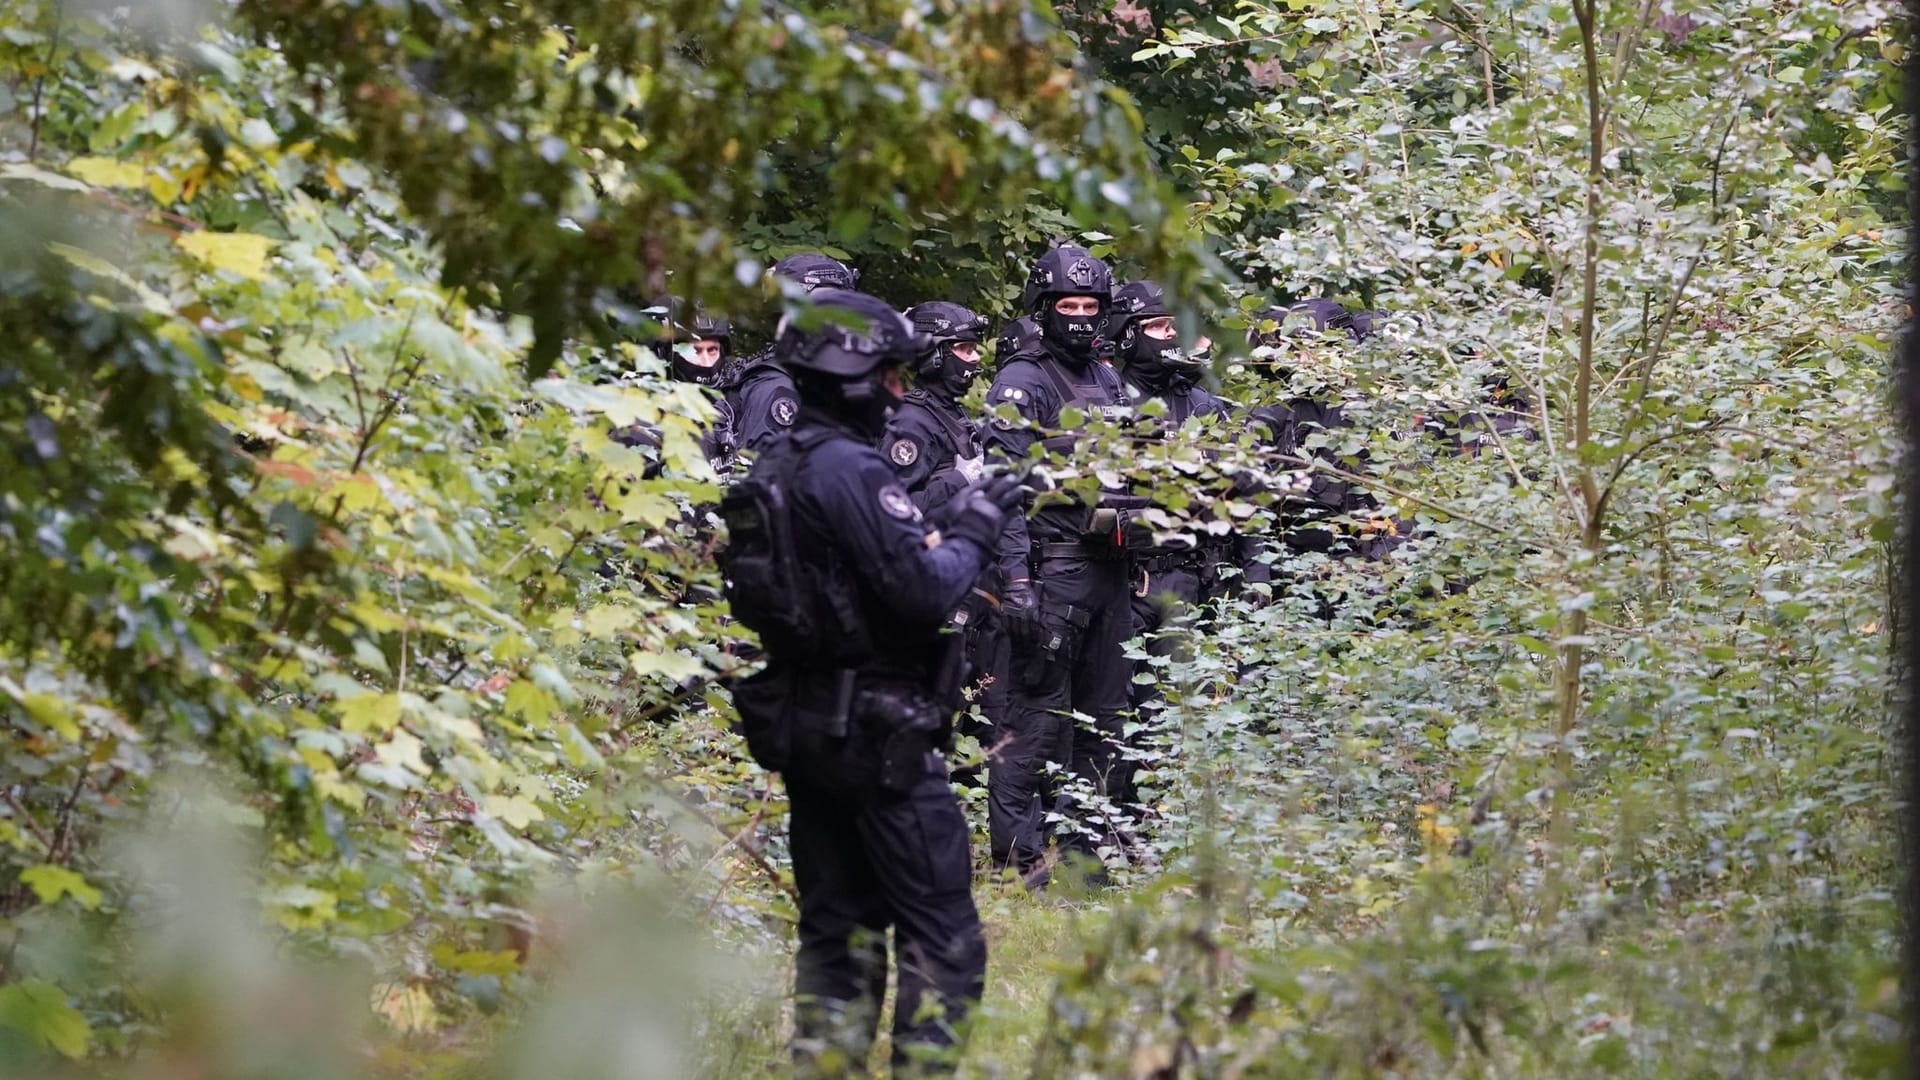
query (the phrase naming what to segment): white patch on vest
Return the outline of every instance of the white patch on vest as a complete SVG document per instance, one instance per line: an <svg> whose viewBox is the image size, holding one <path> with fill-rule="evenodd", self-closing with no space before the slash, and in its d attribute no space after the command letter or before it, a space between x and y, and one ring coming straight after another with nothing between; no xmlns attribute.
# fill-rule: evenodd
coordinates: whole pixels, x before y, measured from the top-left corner
<svg viewBox="0 0 1920 1080"><path fill-rule="evenodd" d="M791 426L795 421L797 414L797 404L793 399L782 397L776 399L772 404L770 410L773 420L781 426Z"/></svg>
<svg viewBox="0 0 1920 1080"><path fill-rule="evenodd" d="M981 480L984 473L984 458L980 456L965 458L956 458L954 466L959 473L970 483L976 483Z"/></svg>
<svg viewBox="0 0 1920 1080"><path fill-rule="evenodd" d="M901 438L892 445L889 451L889 456L893 463L904 468L912 465L919 458L919 449L917 445L912 439Z"/></svg>
<svg viewBox="0 0 1920 1080"><path fill-rule="evenodd" d="M887 515L903 521L916 521L921 514L905 490L898 485L890 484L881 488L878 493L879 505Z"/></svg>
<svg viewBox="0 0 1920 1080"><path fill-rule="evenodd" d="M1001 397L1006 400L1019 401L1025 400L1027 396L1023 390L1017 387L1009 386L1003 388L1001 392Z"/></svg>

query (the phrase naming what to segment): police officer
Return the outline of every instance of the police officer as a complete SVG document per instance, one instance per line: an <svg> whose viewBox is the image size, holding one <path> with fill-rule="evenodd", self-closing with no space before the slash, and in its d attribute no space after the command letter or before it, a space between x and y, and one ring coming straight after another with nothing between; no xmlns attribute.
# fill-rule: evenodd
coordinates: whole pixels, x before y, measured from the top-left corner
<svg viewBox="0 0 1920 1080"><path fill-rule="evenodd" d="M770 659L764 671L734 688L743 728L758 761L784 773L791 809L790 842L799 906L795 1056L803 1074L862 1071L887 983L887 930L892 927L898 958L898 995L892 1036L896 1069L930 1048L945 1048L984 984L985 944L971 895L968 832L938 751L955 708L946 681L958 660L942 624L988 564L1005 519L1021 498L1017 485L1004 478L966 487L942 508L936 532L874 445L901 393L900 367L916 353L913 328L887 304L866 294L826 287L812 293L812 315L789 317L778 334L775 353L793 374L800 408L791 433L770 442L724 509L733 533L723 563L735 616L759 632Z"/></svg>
<svg viewBox="0 0 1920 1080"><path fill-rule="evenodd" d="M669 345L669 369L674 380L717 389L731 354L731 323L696 309L684 331L691 341L684 345ZM717 473L725 474L733 457L736 426L731 402L725 394L718 394L713 402L716 412L715 421L701 432L701 451Z"/></svg>
<svg viewBox="0 0 1920 1080"><path fill-rule="evenodd" d="M985 465L978 424L967 413L961 401L980 374L986 319L958 304L932 300L907 311L925 350L916 363L914 384L891 419L879 446L918 505L927 510L946 502L957 491L981 479ZM979 686L978 700L985 727L975 726L964 718L962 731L990 745L991 731L1001 725L1008 698L1007 679L1008 645L993 604L984 598L1002 593L996 565L953 616L955 629L966 636L969 671ZM976 784L972 769L959 779Z"/></svg>
<svg viewBox="0 0 1920 1080"><path fill-rule="evenodd" d="M920 506L940 504L956 490L981 479L984 463L978 427L966 413L961 401L980 374L986 319L957 304L935 301L918 305L906 312L927 350L915 366L915 380L889 424L880 447Z"/></svg>
<svg viewBox="0 0 1920 1080"><path fill-rule="evenodd" d="M1335 558L1380 558L1400 542L1373 496L1348 481L1320 471L1306 476L1302 487L1289 495L1282 511L1282 542L1294 555L1316 553ZM1352 475L1367 471L1367 452L1344 453L1326 444L1325 437L1353 427L1339 389L1330 386L1303 388L1287 385L1291 395L1283 402L1255 408L1251 414L1263 426L1267 445L1284 456L1316 459ZM1310 348L1322 336L1359 342L1365 333L1351 312L1333 300L1314 298L1264 312L1260 318L1275 329L1255 332L1252 342L1279 354L1290 348ZM1265 367L1266 372L1284 385L1293 383L1293 368L1283 355L1275 355Z"/></svg>
<svg viewBox="0 0 1920 1080"><path fill-rule="evenodd" d="M1190 352L1181 347L1175 320L1161 287L1155 282L1145 280L1126 283L1116 291L1108 325L1118 365L1134 407L1153 399L1165 406L1165 415L1151 422L1159 432L1170 437L1191 420L1230 418L1233 406L1198 384L1205 367L1205 338ZM1240 561L1240 538L1196 531L1132 552L1134 629L1137 634L1154 634L1176 610L1197 606L1211 595L1221 565ZM1142 704L1151 697L1150 686L1135 684L1134 704ZM1248 558L1247 571L1263 569L1263 564ZM1150 651L1165 652L1163 643L1149 641Z"/></svg>
<svg viewBox="0 0 1920 1080"><path fill-rule="evenodd" d="M1023 315L1005 324L996 339L994 356L998 365L1003 366L1013 358L1030 354L1038 355L1044 351L1039 327L1031 316Z"/></svg>
<svg viewBox="0 0 1920 1080"><path fill-rule="evenodd" d="M671 379L718 390L730 350L731 330L729 322L696 309L690 319L682 319L683 301L671 298L654 303L647 311L658 327L645 344L667 365ZM701 452L717 472L723 470L732 453L732 410L725 396L717 393L713 400L717 419L701 433ZM627 446L660 448L662 439L657 425L636 423L611 431L611 438ZM658 462L646 475L650 478L658 473Z"/></svg>
<svg viewBox="0 0 1920 1080"><path fill-rule="evenodd" d="M1096 506L1057 502L1011 524L1010 535L1025 531L1024 541L1004 547L1002 570L1008 582L1002 610L1012 641L1012 696L1006 726L989 767L990 836L996 861L1018 868L1034 883L1043 882L1050 791L1046 790L1046 765L1068 766L1118 801L1130 801L1132 788L1118 747L1131 674L1122 643L1131 635L1125 515L1145 503L1130 496L1108 495ZM1033 265L1025 295L1039 335L1038 347L1003 358L987 401L998 412L986 431L988 452L1013 460L1023 459L1038 441L1052 458L1072 460L1078 436L1056 431L1069 407L1095 419L1118 420L1128 415L1127 398L1117 373L1098 358L1112 290L1109 267L1079 247L1061 246L1050 250ZM1094 730L1075 734L1071 715L1075 710L1094 718ZM1094 835L1111 835L1110 823L1087 822Z"/></svg>
<svg viewBox="0 0 1920 1080"><path fill-rule="evenodd" d="M719 383L725 394L732 427L730 438L733 450L759 452L771 436L789 429L797 418L799 402L792 380L776 359L775 349L770 347L725 371ZM851 291L857 281L857 274L842 262L820 253L799 253L779 260L771 271L776 279L798 287L807 295L824 286Z"/></svg>

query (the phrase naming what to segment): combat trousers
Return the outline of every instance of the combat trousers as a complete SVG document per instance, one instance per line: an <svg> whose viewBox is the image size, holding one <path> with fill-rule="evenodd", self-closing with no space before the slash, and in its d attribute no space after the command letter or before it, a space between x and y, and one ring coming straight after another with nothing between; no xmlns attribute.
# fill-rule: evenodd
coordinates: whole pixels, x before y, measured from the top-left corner
<svg viewBox="0 0 1920 1080"><path fill-rule="evenodd" d="M971 680L976 688L972 702L978 709L978 719L971 709L961 715L957 727L959 734L974 736L991 759L993 747L1006 731L1006 716L1010 699L1009 668L1010 644L1003 624L997 616L986 615L968 631L967 656ZM977 767L954 771L954 783L977 788L982 781Z"/></svg>
<svg viewBox="0 0 1920 1080"><path fill-rule="evenodd" d="M1145 596L1139 595L1137 588L1130 598L1134 635L1147 637L1145 648L1152 656L1168 656L1175 652L1178 642L1171 637L1152 638L1168 622L1195 608L1205 599L1203 583L1197 568L1184 566L1149 573L1145 580ZM1154 683L1134 683L1131 687L1130 701L1137 710L1160 699L1160 692ZM1141 670L1153 670L1142 661Z"/></svg>
<svg viewBox="0 0 1920 1080"><path fill-rule="evenodd" d="M1057 799L1046 772L1049 764L1088 780L1097 791L1117 801L1132 801L1119 746L1132 671L1123 649L1133 630L1125 559L1051 554L1069 545L1042 545L1033 580L1040 605L1040 632L1017 635L1011 648L1011 691L1003 734L998 735L989 770L989 823L995 862L1029 872L1043 860L1050 837L1045 818ZM1076 731L1072 715L1076 710L1093 718L1094 729ZM1086 823L1096 835L1109 831L1098 823ZM1044 647L1056 636L1062 642L1056 652Z"/></svg>
<svg viewBox="0 0 1920 1080"><path fill-rule="evenodd" d="M982 996L987 949L972 896L968 828L937 756L922 779L906 794L876 792L864 799L790 775L787 784L791 807L790 844L800 909L796 971L796 1062L800 1076L862 1074L888 981L887 928L892 927L899 983L891 1038L896 1075L913 1066L916 1054L953 1047L956 1028ZM951 1070L921 1062L919 1073Z"/></svg>

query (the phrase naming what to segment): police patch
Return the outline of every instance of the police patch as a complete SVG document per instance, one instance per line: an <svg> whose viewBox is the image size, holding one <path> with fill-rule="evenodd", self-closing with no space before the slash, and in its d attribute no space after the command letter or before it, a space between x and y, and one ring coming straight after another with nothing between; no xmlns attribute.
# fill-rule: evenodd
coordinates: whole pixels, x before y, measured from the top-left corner
<svg viewBox="0 0 1920 1080"><path fill-rule="evenodd" d="M918 512L905 490L898 485L890 484L881 488L878 493L879 505L886 514L897 519L909 521L914 520Z"/></svg>
<svg viewBox="0 0 1920 1080"><path fill-rule="evenodd" d="M782 426L791 426L795 421L797 414L797 404L794 399L782 397L776 399L772 404L770 410L772 418L776 423Z"/></svg>
<svg viewBox="0 0 1920 1080"><path fill-rule="evenodd" d="M893 443L889 450L890 460L896 465L904 468L912 465L919 458L919 448L913 440L906 438L902 438Z"/></svg>

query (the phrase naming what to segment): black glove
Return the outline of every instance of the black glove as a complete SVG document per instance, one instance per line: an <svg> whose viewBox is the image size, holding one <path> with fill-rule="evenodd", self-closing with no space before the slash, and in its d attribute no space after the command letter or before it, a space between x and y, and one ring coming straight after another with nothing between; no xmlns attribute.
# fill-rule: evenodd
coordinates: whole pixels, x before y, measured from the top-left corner
<svg viewBox="0 0 1920 1080"><path fill-rule="evenodd" d="M1039 603L1028 578L1008 581L1001 592L999 613L1009 637L1016 642L1024 642L1032 640L1039 626Z"/></svg>
<svg viewBox="0 0 1920 1080"><path fill-rule="evenodd" d="M960 492L948 503L946 516L948 523L944 531L953 537L973 540L989 553L994 552L1001 529L1010 514L1023 503L1025 493L1016 477L1002 475L981 481Z"/></svg>

